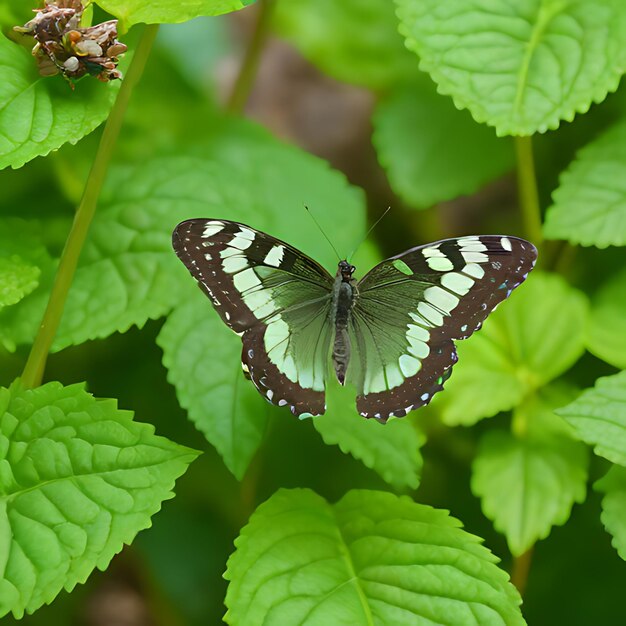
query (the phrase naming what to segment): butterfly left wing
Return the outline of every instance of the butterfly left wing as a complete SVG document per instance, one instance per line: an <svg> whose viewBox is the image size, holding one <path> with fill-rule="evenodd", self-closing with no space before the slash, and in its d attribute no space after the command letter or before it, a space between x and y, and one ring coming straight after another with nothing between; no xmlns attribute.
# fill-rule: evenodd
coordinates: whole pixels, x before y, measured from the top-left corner
<svg viewBox="0 0 626 626"><path fill-rule="evenodd" d="M333 279L319 264L288 244L243 224L226 220L193 219L180 223L173 232L173 246L177 254L197 281L200 287L209 297L223 321L243 339L242 367L262 395L272 403L280 406L289 405L294 414L321 414L325 408L324 392L332 327L329 320L332 295Z"/></svg>
<svg viewBox="0 0 626 626"><path fill-rule="evenodd" d="M490 312L522 282L534 266L537 254L535 247L524 239L496 236L472 236L445 240L418 247L384 261L372 269L357 285L358 297L352 313L349 331L352 353L346 379L357 387L357 408L362 416L375 418L384 423L390 416L404 416L410 411L428 403L450 375L457 356L453 340L466 338L479 328Z"/></svg>

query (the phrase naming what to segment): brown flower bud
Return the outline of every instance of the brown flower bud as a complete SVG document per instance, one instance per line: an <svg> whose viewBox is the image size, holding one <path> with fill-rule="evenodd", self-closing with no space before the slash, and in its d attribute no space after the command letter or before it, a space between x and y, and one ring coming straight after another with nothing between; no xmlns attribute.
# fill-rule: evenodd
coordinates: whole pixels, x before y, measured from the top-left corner
<svg viewBox="0 0 626 626"><path fill-rule="evenodd" d="M47 0L44 8L35 10L35 17L22 27L13 27L16 31L33 37L36 41L33 51L41 75L50 76L61 72L69 80L79 78L87 74L93 75L103 82L119 78L121 74L117 69L117 57L126 51L128 47L117 40L117 20L111 20L86 28L81 28L80 24L84 8L80 0Z"/></svg>

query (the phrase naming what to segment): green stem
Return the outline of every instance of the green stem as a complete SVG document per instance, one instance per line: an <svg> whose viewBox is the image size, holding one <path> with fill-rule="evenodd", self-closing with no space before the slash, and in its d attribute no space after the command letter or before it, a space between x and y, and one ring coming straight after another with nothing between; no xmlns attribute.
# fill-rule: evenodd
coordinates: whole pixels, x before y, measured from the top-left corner
<svg viewBox="0 0 626 626"><path fill-rule="evenodd" d="M65 303L75 272L80 254L84 245L115 145L117 141L131 94L142 74L158 29L158 25L147 25L144 30L105 126L95 158L85 186L81 201L77 209L71 229L66 241L50 296L39 330L32 347L22 377L22 383L27 388L35 387L41 384L48 354L61 320Z"/></svg>
<svg viewBox="0 0 626 626"><path fill-rule="evenodd" d="M511 581L518 590L521 596L523 596L525 592L527 584L530 567L532 559L533 548L531 547L524 553L519 556L514 558L511 576Z"/></svg>
<svg viewBox="0 0 626 626"><path fill-rule="evenodd" d="M242 64L226 106L227 111L238 114L242 113L251 91L254 83L262 51L268 35L275 0L261 0L258 4L258 14L253 33L244 57Z"/></svg>
<svg viewBox="0 0 626 626"><path fill-rule="evenodd" d="M517 160L518 193L526 237L538 247L543 242L541 214L534 163L532 141L532 137L515 137L514 141Z"/></svg>

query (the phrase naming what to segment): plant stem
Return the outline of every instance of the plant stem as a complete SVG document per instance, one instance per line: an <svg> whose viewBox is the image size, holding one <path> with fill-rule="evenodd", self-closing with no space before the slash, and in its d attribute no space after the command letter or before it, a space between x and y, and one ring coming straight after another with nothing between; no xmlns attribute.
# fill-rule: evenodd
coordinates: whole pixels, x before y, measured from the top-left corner
<svg viewBox="0 0 626 626"><path fill-rule="evenodd" d="M519 556L514 558L511 576L511 581L518 590L521 596L524 595L527 583L532 558L533 546L524 553Z"/></svg>
<svg viewBox="0 0 626 626"><path fill-rule="evenodd" d="M32 347L22 377L22 383L27 388L35 387L41 384L48 354L61 320L65 303L74 275L80 254L84 245L115 145L117 141L131 94L142 74L158 29L158 25L147 25L144 30L108 118L75 217L62 254L48 303L39 330Z"/></svg>
<svg viewBox="0 0 626 626"><path fill-rule="evenodd" d="M532 137L515 137L514 141L517 161L517 173L519 201L524 225L525 233L529 240L539 247L543 240L541 215L534 164L532 141Z"/></svg>
<svg viewBox="0 0 626 626"><path fill-rule="evenodd" d="M240 115L243 111L253 86L261 55L269 30L275 0L260 0L258 4L258 13L253 33L243 59L241 67L226 105L226 110Z"/></svg>

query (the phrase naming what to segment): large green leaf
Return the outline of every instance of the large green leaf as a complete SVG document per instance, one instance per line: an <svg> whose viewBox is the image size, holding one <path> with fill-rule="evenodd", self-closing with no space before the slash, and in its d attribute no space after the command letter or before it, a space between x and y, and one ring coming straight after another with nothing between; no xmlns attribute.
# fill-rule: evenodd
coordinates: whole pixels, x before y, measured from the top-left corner
<svg viewBox="0 0 626 626"><path fill-rule="evenodd" d="M367 420L358 415L355 409L355 393L353 387L341 388L334 379L327 384L327 412L323 415L313 418L315 428L321 435L325 443L338 445L343 452L350 454L378 473L384 480L398 489L409 487L414 489L418 487L423 462L419 449L425 440L416 429L410 419L391 420L387 425L382 425L374 420Z"/></svg>
<svg viewBox="0 0 626 626"><path fill-rule="evenodd" d="M242 478L252 458L263 438L267 425L269 404L244 377L241 366L241 341L236 335L226 328L213 310L210 302L199 289L194 289L192 296L169 316L158 337L158 342L164 352L163 362L168 371L168 380L175 386L180 404L188 410L190 418L219 452L228 468L238 479Z"/></svg>
<svg viewBox="0 0 626 626"><path fill-rule="evenodd" d="M481 624L525 624L519 609L520 597L509 583L507 574L496 567L494 556L479 543L480 539L461 530L459 522L443 511L415 503L408 498L375 491L351 491L333 506L310 490L280 490L257 509L235 543L236 550L229 560L225 576L230 582L226 598L227 612L225 622L242 626L269 624L306 624L310 626L332 624L453 624L457 626Z"/></svg>
<svg viewBox="0 0 626 626"><path fill-rule="evenodd" d="M172 287L170 296L179 302L189 287L195 289L192 298L183 302L168 319L159 338L170 380L176 387L181 404L188 409L191 418L223 456L227 467L240 479L262 438L267 421L267 404L241 373L241 342L219 320L210 303L194 286L194 282L170 250L169 233L176 222L186 218L202 216L234 219L248 223L292 243L331 268L336 264L332 251L317 230L302 205L307 204L328 232L339 250L349 250L355 246L364 230L364 209L362 196L337 173L330 170L325 163L298 150L279 143L254 126L232 122L231 133L213 135L210 144L210 160L204 148L196 148L196 159L164 159L161 167L155 169L155 163L148 164L145 175L132 177L132 182L139 189L151 188L152 200L140 204L150 207L153 212L161 206L171 223L162 228L162 236L167 236L167 259L175 264L177 286ZM351 229L333 230L338 206L351 225ZM126 206L128 193L125 189L121 206ZM213 161L213 154L219 155L219 162Z"/></svg>
<svg viewBox="0 0 626 626"><path fill-rule="evenodd" d="M393 4L387 0L345 0L338 2L331 0L278 0L274 22L276 29L300 50L302 54L328 74L340 80L377 89L389 86L400 77L416 73L418 61L406 49L398 32Z"/></svg>
<svg viewBox="0 0 626 626"><path fill-rule="evenodd" d="M143 0L97 0L97 4L119 19L125 29L129 29L132 25L142 22L150 24L161 23L180 23L201 16L218 15L238 10L252 4L255 0L186 0L182 2L173 2L166 0L151 0L147 2Z"/></svg>
<svg viewBox="0 0 626 626"><path fill-rule="evenodd" d="M598 357L619 368L626 369L626 268L605 283L593 298L590 319L587 331L587 349Z"/></svg>
<svg viewBox="0 0 626 626"><path fill-rule="evenodd" d="M35 157L45 155L66 143L75 143L93 130L106 119L116 95L119 81L105 84L95 80L80 80L73 91L61 77L44 78L38 75L35 61L27 49L9 40L0 33L0 169L10 166L16 169Z"/></svg>
<svg viewBox="0 0 626 626"><path fill-rule="evenodd" d="M596 453L616 463L626 466L626 370L618 374L598 379L594 387L583 392L581 396L570 404L556 411L573 426L580 439L593 446Z"/></svg>
<svg viewBox="0 0 626 626"><path fill-rule="evenodd" d="M171 233L177 222L194 217L219 217L243 221L288 241L333 268L336 263L334 255L302 206L308 204L328 233L333 231L333 240L338 250L347 251L354 247L363 233L365 213L361 192L348 185L342 175L331 170L326 163L293 147L278 142L262 129L246 122L213 119L214 126L195 144L186 144L185 153L148 159L135 165L112 168L78 266L53 349L57 350L95 338L100 338L164 315L180 300L180 281L191 281L171 249ZM17 344L31 342L48 298L45 290L38 290L13 309L12 317L2 323L10 340ZM351 228L333 230L338 206Z"/></svg>
<svg viewBox="0 0 626 626"><path fill-rule="evenodd" d="M475 495L480 497L484 514L493 521L496 529L505 535L512 554L518 556L526 551L538 540L548 536L552 526L564 524L568 519L574 502L581 502L585 499L588 455L584 445L564 436L539 437L535 436L519 438L505 431L490 431L483 436L478 454L473 463L472 490Z"/></svg>
<svg viewBox="0 0 626 626"><path fill-rule="evenodd" d="M435 406L441 407L443 420L450 424L471 424L482 418L492 416L501 411L509 410L518 405L524 396L562 374L580 357L584 350L584 332L587 316L587 303L583 294L570 286L559 276L534 271L520 288L491 315L480 331L468 340L457 343L459 358L444 392L435 397Z"/></svg>
<svg viewBox="0 0 626 626"><path fill-rule="evenodd" d="M0 257L0 309L6 306L12 305L17 303L37 287L40 271L38 267L27 262L17 255L9 257Z"/></svg>
<svg viewBox="0 0 626 626"><path fill-rule="evenodd" d="M63 588L71 592L76 584L83 583L95 567L105 569L113 556L141 530L150 526L150 517L160 509L162 501L171 498L175 479L184 472L197 453L155 435L153 426L132 421L132 412L118 410L114 400L99 400L84 391L83 385L63 386L55 381L33 390L23 390L17 381L10 389L0 388L0 537L0 616L12 611L17 618L52 601Z"/></svg>
<svg viewBox="0 0 626 626"><path fill-rule="evenodd" d="M412 206L424 208L463 194L470 194L513 167L513 152L509 139L497 139L493 130L477 124L466 111L459 111L450 99L437 94L431 81L424 79L418 82L399 86L380 102L373 118L374 128L373 140L381 163L385 168L393 189Z"/></svg>
<svg viewBox="0 0 626 626"><path fill-rule="evenodd" d="M420 56L422 69L429 72L443 93L451 95L459 107L468 108L476 120L495 126L498 134L528 135L558 127L560 120L572 120L576 112L586 112L592 103L602 101L610 91L615 90L626 65L626 4L621 0L498 0L446 0L396 0L403 33L407 40L407 46Z"/></svg>
<svg viewBox="0 0 626 626"><path fill-rule="evenodd" d="M613 537L612 543L622 559L626 560L626 468L619 466L613 466L606 475L594 484L594 489L603 493L601 519L606 529Z"/></svg>
<svg viewBox="0 0 626 626"><path fill-rule="evenodd" d="M574 244L604 248L610 245L626 246L626 178L623 173L626 169L626 123L620 123L606 132L599 138L581 150L577 157L561 177L560 184L553 194L553 205L547 210L544 231L546 237L552 239L564 239Z"/></svg>

